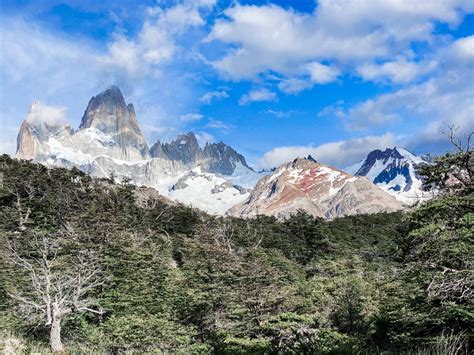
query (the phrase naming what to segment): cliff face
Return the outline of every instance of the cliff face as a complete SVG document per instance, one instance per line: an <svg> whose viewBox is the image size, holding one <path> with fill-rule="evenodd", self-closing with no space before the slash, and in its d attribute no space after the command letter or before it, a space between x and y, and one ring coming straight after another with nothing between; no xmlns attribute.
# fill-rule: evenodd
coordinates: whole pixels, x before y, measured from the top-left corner
<svg viewBox="0 0 474 355"><path fill-rule="evenodd" d="M229 146L222 142L217 143L206 143L206 144L203 150L203 154L204 158L208 161L206 167L207 171L224 175L232 175L234 172L238 164L250 170L252 170L247 164L244 156L238 153L233 149Z"/></svg>
<svg viewBox="0 0 474 355"><path fill-rule="evenodd" d="M61 135L71 135L73 132L69 125L64 122L53 117L43 117L43 112L48 112L48 109L41 103L37 101L34 101L31 106L25 119L22 123L17 138L17 148L16 157L29 160L40 160L46 157L50 152L47 143L50 137Z"/></svg>
<svg viewBox="0 0 474 355"><path fill-rule="evenodd" d="M28 122L24 121L21 126L17 138L17 152L16 154L19 158L28 160L33 159L41 153L41 144L37 137L34 134Z"/></svg>
<svg viewBox="0 0 474 355"><path fill-rule="evenodd" d="M93 128L110 137L118 146L123 153L116 157L125 160L140 160L150 158L149 148L138 124L134 108L132 104L127 105L119 88L115 86L112 86L90 100L79 127L80 130Z"/></svg>
<svg viewBox="0 0 474 355"><path fill-rule="evenodd" d="M203 157L202 150L199 145L194 133L190 132L186 134L180 135L172 142L163 144L162 148L168 159L172 160L181 161L185 165L191 166L203 161Z"/></svg>

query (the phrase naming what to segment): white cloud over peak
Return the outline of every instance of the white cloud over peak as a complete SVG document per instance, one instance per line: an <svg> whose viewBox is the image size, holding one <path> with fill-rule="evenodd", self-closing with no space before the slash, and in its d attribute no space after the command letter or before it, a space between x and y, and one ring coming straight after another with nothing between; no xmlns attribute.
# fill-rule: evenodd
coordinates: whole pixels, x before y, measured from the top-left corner
<svg viewBox="0 0 474 355"><path fill-rule="evenodd" d="M63 107L50 106L46 105L39 101L32 102L32 104L26 118L26 121L31 124L36 125L46 124L52 126L57 125L61 125L66 123L66 114L67 108Z"/></svg>
<svg viewBox="0 0 474 355"><path fill-rule="evenodd" d="M245 94L240 98L239 103L241 105L247 105L253 102L273 101L277 101L277 94L265 88L264 88L256 90L252 90Z"/></svg>
<svg viewBox="0 0 474 355"><path fill-rule="evenodd" d="M284 146L275 148L263 155L259 162L259 166L263 168L271 168L287 162L299 157L305 157L310 155L318 161L322 163L340 168L344 168L361 160L372 150L377 149L384 149L394 145L394 137L389 132L381 136L370 136L348 140L327 143L317 146Z"/></svg>
<svg viewBox="0 0 474 355"><path fill-rule="evenodd" d="M198 131L200 132L195 132L195 135L199 145L202 147L207 143L209 143L215 141L215 137L212 135L208 133L203 131Z"/></svg>

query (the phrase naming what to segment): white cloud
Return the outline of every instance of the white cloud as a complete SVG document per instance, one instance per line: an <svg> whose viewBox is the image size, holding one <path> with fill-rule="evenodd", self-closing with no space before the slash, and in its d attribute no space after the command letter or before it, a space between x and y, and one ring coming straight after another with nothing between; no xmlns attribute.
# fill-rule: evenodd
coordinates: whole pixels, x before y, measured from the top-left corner
<svg viewBox="0 0 474 355"><path fill-rule="evenodd" d="M113 42L108 44L108 53L101 58L102 62L109 66L115 66L126 70L129 75L134 76L147 75L151 74L157 76L161 73L160 66L169 62L176 54L180 49L177 38L191 28L196 27L203 26L206 22L201 13L214 6L215 1L184 1L166 9L160 6L146 8L148 16L136 38L128 38L122 34L118 34Z"/></svg>
<svg viewBox="0 0 474 355"><path fill-rule="evenodd" d="M435 68L437 62L432 61L410 62L403 58L399 58L396 60L387 62L380 64L367 63L362 65L357 68L358 72L363 79L371 81L380 81L389 80L395 83L409 83L430 72Z"/></svg>
<svg viewBox="0 0 474 355"><path fill-rule="evenodd" d="M401 131L406 131L404 127L417 127L409 131L410 135L402 140L404 146L411 149L427 151L431 150L440 151L446 148L446 139L441 131L446 129L447 125L453 124L460 127L460 134L466 134L474 128L474 92L473 88L474 78L474 61L466 60L469 55L470 44L474 37L471 36L459 39L449 46L441 50L438 56L439 69L432 74L430 79L421 83L410 85L396 91L380 95L347 108L342 105L335 105L332 109L323 110L325 114L331 114L343 120L348 128L358 130L371 129L378 126L397 128Z"/></svg>
<svg viewBox="0 0 474 355"><path fill-rule="evenodd" d="M277 97L276 93L272 92L265 88L264 88L256 90L252 90L245 94L240 98L239 103L241 105L247 105L253 102L273 101L277 101Z"/></svg>
<svg viewBox="0 0 474 355"><path fill-rule="evenodd" d="M181 121L187 122L192 121L198 121L204 118L204 115L196 113L189 113L180 116Z"/></svg>
<svg viewBox="0 0 474 355"><path fill-rule="evenodd" d="M221 129L225 131L226 130L230 128L231 127L223 122L223 121L212 119L208 121L207 127L217 129Z"/></svg>
<svg viewBox="0 0 474 355"><path fill-rule="evenodd" d="M474 35L463 37L454 42L449 51L449 55L455 58L458 62L462 62L462 64L471 64L474 60Z"/></svg>
<svg viewBox="0 0 474 355"><path fill-rule="evenodd" d="M26 119L27 122L33 125L37 125L46 124L51 126L56 125L62 125L66 123L66 119L65 115L68 108L62 107L48 106L39 101L35 101L31 106Z"/></svg>
<svg viewBox="0 0 474 355"><path fill-rule="evenodd" d="M278 84L278 88L283 92L289 94L296 94L302 91L310 88L314 86L308 79L302 78L296 78L292 78L284 79Z"/></svg>
<svg viewBox="0 0 474 355"><path fill-rule="evenodd" d="M474 82L474 61L465 61L465 55L454 57L452 48L457 48L460 43L464 43L465 39L460 39L447 49L450 55L444 58L441 55L439 67L443 69L432 75L430 79L422 83L408 86L393 92L382 94L353 106L345 110L340 110L339 115L346 123L349 128L356 129L366 129L374 126L389 125L394 123L402 125L417 120L430 125L445 123L458 123L462 126L474 126L474 92L472 83Z"/></svg>
<svg viewBox="0 0 474 355"><path fill-rule="evenodd" d="M208 92L202 96L199 100L207 104L209 104L214 100L221 100L229 97L228 93L224 90L220 91L216 91Z"/></svg>
<svg viewBox="0 0 474 355"><path fill-rule="evenodd" d="M296 94L302 91L310 88L317 84L322 85L334 82L340 74L339 70L333 67L316 62L309 62L302 70L303 74L298 77L292 77L281 80L278 86L280 90L288 94Z"/></svg>
<svg viewBox="0 0 474 355"><path fill-rule="evenodd" d="M336 69L325 66L320 62L325 61L337 63L351 74L358 66L362 75L368 80L378 80L382 77L386 77L396 82L402 83L412 81L425 71L424 63L414 63L408 60L412 54L411 42L424 42L431 46L437 37L433 32L436 22L446 23L451 26L456 26L466 13L474 11L473 1L467 0L413 2L409 0L374 1L366 0L320 0L312 14L298 12L290 8L286 9L275 5L236 5L224 11L224 16L216 21L206 41L217 41L232 45L230 50L222 57L211 63L221 75L235 80L256 79L262 74L273 72L278 73L284 77L279 86L282 91L289 93L295 93L311 87L315 84L322 84L334 81L339 74ZM310 78L305 77L309 68ZM384 63L377 67L376 62Z"/></svg>
<svg viewBox="0 0 474 355"><path fill-rule="evenodd" d="M380 136L370 136L348 140L328 143L317 146L285 146L275 148L263 155L258 165L263 168L271 168L290 161L298 157L305 157L310 155L321 163L340 168L344 168L363 159L371 151L375 149L383 149L394 146L394 139L391 133Z"/></svg>
<svg viewBox="0 0 474 355"><path fill-rule="evenodd" d="M278 118L287 118L294 114L295 112L294 110L286 111L281 111L269 109L266 110L262 113L273 115Z"/></svg>
<svg viewBox="0 0 474 355"><path fill-rule="evenodd" d="M311 82L317 84L326 84L335 81L337 77L340 73L336 68L316 62L312 62L307 65L307 70L308 70Z"/></svg>
<svg viewBox="0 0 474 355"><path fill-rule="evenodd" d="M215 137L212 135L208 133L203 131L198 131L200 132L195 132L195 135L199 145L202 147L206 144L206 143L215 141Z"/></svg>

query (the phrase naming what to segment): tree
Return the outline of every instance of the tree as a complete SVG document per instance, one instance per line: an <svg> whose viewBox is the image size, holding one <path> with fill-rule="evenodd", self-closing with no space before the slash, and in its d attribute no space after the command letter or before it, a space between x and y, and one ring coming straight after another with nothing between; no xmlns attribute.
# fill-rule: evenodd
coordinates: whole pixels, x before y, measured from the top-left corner
<svg viewBox="0 0 474 355"><path fill-rule="evenodd" d="M34 230L32 234L34 250L28 253L21 249L18 242L14 243L7 241L3 256L12 266L23 270L30 281L26 288L19 285L10 285L8 293L13 300L19 313L31 323L43 324L49 328L50 340L50 345L53 352L63 352L63 345L61 339L61 321L70 314L78 312L91 312L102 315L103 310L90 295L91 291L103 283L101 275L101 268L94 253L89 250L68 250L62 245L58 235L41 233ZM65 233L74 234L74 230L70 229L59 233L59 237Z"/></svg>
<svg viewBox="0 0 474 355"><path fill-rule="evenodd" d="M442 194L450 194L454 192L465 191L473 188L474 180L474 153L471 146L471 140L474 135L474 132L470 133L464 140L460 139L457 134L459 127L453 126L448 126L449 131L445 133L453 147L453 152L449 152L442 156L434 158L431 164L423 164L418 167L417 171L423 178L425 189L435 189Z"/></svg>

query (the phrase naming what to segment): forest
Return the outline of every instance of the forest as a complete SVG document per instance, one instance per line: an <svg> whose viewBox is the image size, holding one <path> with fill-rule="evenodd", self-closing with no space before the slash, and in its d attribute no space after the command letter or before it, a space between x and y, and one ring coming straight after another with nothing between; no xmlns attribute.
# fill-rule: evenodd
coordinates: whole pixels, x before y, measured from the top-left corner
<svg viewBox="0 0 474 355"><path fill-rule="evenodd" d="M438 197L404 212L343 217L329 221L309 216L302 211L283 221L263 216L252 219L216 217L167 200L151 189L109 179L95 179L76 169L49 168L29 161L11 159L7 154L0 157L0 343L6 353L104 353L332 354L466 354L472 351L474 322L473 295L473 233L474 229L473 152L465 151L438 157L418 171L425 177L426 188L438 189Z"/></svg>

